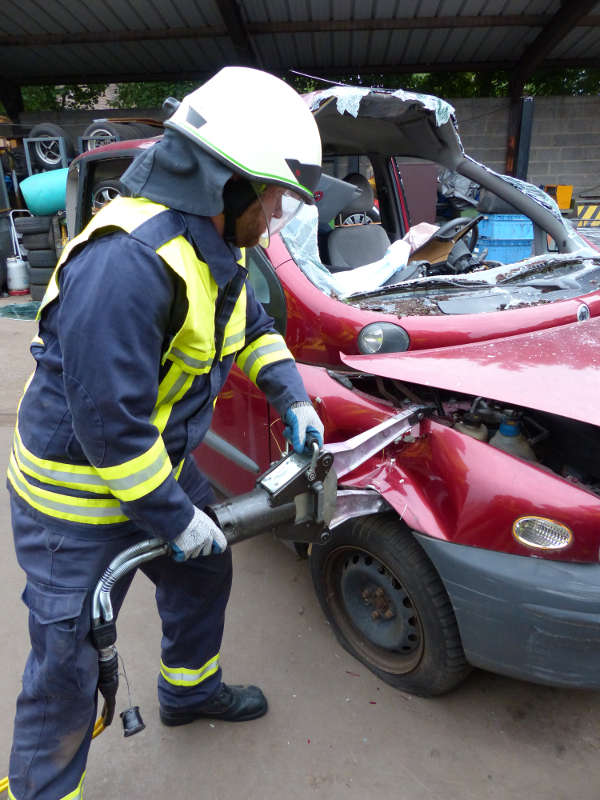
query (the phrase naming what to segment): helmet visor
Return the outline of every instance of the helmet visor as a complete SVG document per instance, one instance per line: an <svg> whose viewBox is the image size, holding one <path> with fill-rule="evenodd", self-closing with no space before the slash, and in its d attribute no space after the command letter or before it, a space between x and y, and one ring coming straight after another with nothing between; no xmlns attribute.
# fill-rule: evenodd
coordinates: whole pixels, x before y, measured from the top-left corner
<svg viewBox="0 0 600 800"><path fill-rule="evenodd" d="M269 246L271 236L277 233L297 214L304 202L302 198L292 190L275 185L269 185L262 191L255 186L257 193L265 218L265 229L259 241L260 245L265 248Z"/></svg>

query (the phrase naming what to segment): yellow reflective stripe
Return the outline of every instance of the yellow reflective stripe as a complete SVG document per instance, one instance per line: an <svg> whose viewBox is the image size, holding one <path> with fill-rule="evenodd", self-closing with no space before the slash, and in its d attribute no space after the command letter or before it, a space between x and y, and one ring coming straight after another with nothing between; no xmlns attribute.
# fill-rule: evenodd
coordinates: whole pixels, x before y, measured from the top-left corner
<svg viewBox="0 0 600 800"><path fill-rule="evenodd" d="M173 363L166 375L161 382L158 393L156 406L150 418L150 422L155 425L161 434L164 430L169 419L174 404L180 400L187 392L193 384L194 376L182 370L178 364Z"/></svg>
<svg viewBox="0 0 600 800"><path fill-rule="evenodd" d="M182 459L182 460L179 464L173 471L173 475L176 481L177 480L178 480L180 476L184 463L185 459Z"/></svg>
<svg viewBox="0 0 600 800"><path fill-rule="evenodd" d="M11 453L8 470L8 479L18 495L30 505L43 513L53 517L70 521L94 524L110 524L127 521L128 517L120 513L120 502L115 499L105 500L81 498L42 489L29 483L19 471L14 455Z"/></svg>
<svg viewBox="0 0 600 800"><path fill-rule="evenodd" d="M45 346L45 344L42 338L38 335L35 335L31 342L32 346L34 344Z"/></svg>
<svg viewBox="0 0 600 800"><path fill-rule="evenodd" d="M215 354L214 341L214 316L218 293L218 287L207 264L199 259L193 247L183 236L179 236L157 249L157 253L185 283L188 308L183 325L173 338L163 359L168 358L179 363L183 369L201 374L208 372Z"/></svg>
<svg viewBox="0 0 600 800"><path fill-rule="evenodd" d="M282 337L278 334L265 334L246 347L240 354L237 359L238 366L243 370L253 383L256 383L257 376L261 369L269 364L279 361L289 359L293 360L293 356L288 349Z"/></svg>
<svg viewBox="0 0 600 800"><path fill-rule="evenodd" d="M183 667L167 667L161 659L160 666L160 672L164 679L169 683L176 686L196 686L217 672L219 668L219 653L198 669L191 669Z"/></svg>
<svg viewBox="0 0 600 800"><path fill-rule="evenodd" d="M77 787L74 791L63 797L58 800L83 800L84 795L83 792L84 786L84 782L86 773L85 770Z"/></svg>
<svg viewBox="0 0 600 800"><path fill-rule="evenodd" d="M144 453L130 460L114 466L103 468L97 467L97 473L106 482L115 496L123 501L135 500L147 494L157 488L170 475L172 467L170 460L161 437L158 437L154 444Z"/></svg>
<svg viewBox="0 0 600 800"><path fill-rule="evenodd" d="M72 486L69 488L82 488L94 491L88 487L94 483L98 486L102 485L98 479L96 471L91 465L76 465L67 463L57 462L37 457L24 445L17 425L15 429L15 445L20 456L30 464L32 469L37 468L43 473L65 473L65 476L74 476L78 480L83 480L83 476L87 476L93 479L92 481L85 481L85 486ZM68 485L66 482L61 485Z"/></svg>
<svg viewBox="0 0 600 800"><path fill-rule="evenodd" d="M162 483L171 471L171 463L160 436L151 448L143 454L127 462L107 468L96 468L88 466L56 462L38 458L25 447L17 428L15 432L15 455L21 471L48 484L92 492L98 494L111 494L123 501L134 500L150 492Z"/></svg>
<svg viewBox="0 0 600 800"><path fill-rule="evenodd" d="M237 351L243 349L245 343L246 321L247 294L245 284L242 289L232 312L231 316L226 325L224 333L224 339L222 349L222 357Z"/></svg>

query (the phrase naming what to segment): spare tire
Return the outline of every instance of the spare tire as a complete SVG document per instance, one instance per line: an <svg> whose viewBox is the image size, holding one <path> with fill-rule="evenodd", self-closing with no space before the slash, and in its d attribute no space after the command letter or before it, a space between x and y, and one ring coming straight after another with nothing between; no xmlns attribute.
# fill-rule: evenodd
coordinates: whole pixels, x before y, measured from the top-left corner
<svg viewBox="0 0 600 800"><path fill-rule="evenodd" d="M52 138L48 138L48 141L40 141L32 142L30 151L37 166L44 170L48 170L57 169L66 166L62 161L59 142ZM28 135L30 139L42 137L61 137L63 139L67 160L70 160L74 154L73 142L63 127L50 123L40 123L32 128Z"/></svg>
<svg viewBox="0 0 600 800"><path fill-rule="evenodd" d="M55 250L46 249L44 250L33 250L28 253L28 260L31 267L42 267L46 268L55 266L57 259Z"/></svg>
<svg viewBox="0 0 600 800"><path fill-rule="evenodd" d="M31 233L24 234L22 239L23 247L28 251L46 249L51 245L50 236L50 232L46 232L42 233L37 233L29 234Z"/></svg>
<svg viewBox="0 0 600 800"><path fill-rule="evenodd" d="M87 127L82 134L83 144L83 150L89 151L113 141L117 141L140 138L139 133L135 125L127 123L116 123L105 120L98 120Z"/></svg>
<svg viewBox="0 0 600 800"><path fill-rule="evenodd" d="M35 285L46 286L48 283L55 269L51 267L30 267L30 285Z"/></svg>
<svg viewBox="0 0 600 800"><path fill-rule="evenodd" d="M16 229L19 233L26 234L48 233L50 229L52 220L52 216L23 216L23 217L14 217L14 224Z"/></svg>

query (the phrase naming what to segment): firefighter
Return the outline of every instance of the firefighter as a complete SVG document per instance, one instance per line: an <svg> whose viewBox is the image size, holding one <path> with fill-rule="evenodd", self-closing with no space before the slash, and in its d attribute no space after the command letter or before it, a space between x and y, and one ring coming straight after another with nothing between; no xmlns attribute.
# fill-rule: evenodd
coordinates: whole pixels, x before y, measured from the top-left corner
<svg viewBox="0 0 600 800"><path fill-rule="evenodd" d="M290 352L252 291L240 250L281 228L303 203L311 203L320 174L321 148L319 133L309 109L291 87L266 72L228 66L172 107L163 139L139 155L121 179L130 196L117 198L97 213L85 229L65 248L40 308L39 331L30 348L37 364L20 404L8 475L16 553L27 578L23 598L29 610L31 648L17 705L9 774L10 800L77 800L82 797L86 762L97 709L98 657L90 638L90 593L113 556L150 535L170 541L173 553L140 567L154 583L163 636L158 688L161 721L171 727L207 717L236 721L255 719L267 712L267 701L259 687L223 683L219 655L231 579L231 558L224 535L202 509L215 498L191 455L208 431L214 404L234 361L264 393L286 424L286 434L296 450L303 450L309 434L322 444L323 427L309 399ZM130 582L125 578L112 591L113 608L118 612Z"/></svg>

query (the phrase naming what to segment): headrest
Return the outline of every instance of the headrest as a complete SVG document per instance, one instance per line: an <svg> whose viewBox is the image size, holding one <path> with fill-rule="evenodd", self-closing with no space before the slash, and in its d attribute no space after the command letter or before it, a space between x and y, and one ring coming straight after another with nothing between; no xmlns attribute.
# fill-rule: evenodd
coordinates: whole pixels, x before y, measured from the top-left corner
<svg viewBox="0 0 600 800"><path fill-rule="evenodd" d="M320 180L314 193L319 223L319 230L324 231L330 229L329 224L341 211L347 204L360 196L358 189L354 186L341 180L322 173Z"/></svg>
<svg viewBox="0 0 600 800"><path fill-rule="evenodd" d="M362 213L367 214L373 208L374 202L374 195L373 190L366 177L359 173L350 173L344 178L344 182L354 186L360 191L360 194L350 201L342 210L342 216L345 216L358 213Z"/></svg>

